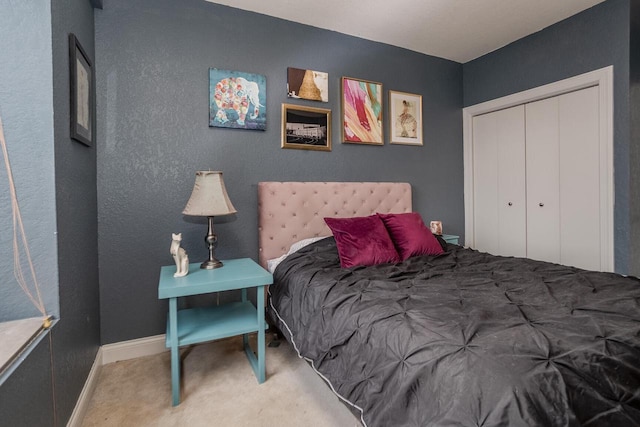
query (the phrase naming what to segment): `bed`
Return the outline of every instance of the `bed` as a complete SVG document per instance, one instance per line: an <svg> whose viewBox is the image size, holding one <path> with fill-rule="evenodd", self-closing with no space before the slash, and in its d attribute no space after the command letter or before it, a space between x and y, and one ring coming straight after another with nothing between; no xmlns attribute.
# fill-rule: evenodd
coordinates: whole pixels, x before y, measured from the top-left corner
<svg viewBox="0 0 640 427"><path fill-rule="evenodd" d="M355 217L383 213L411 213L411 185L404 183L286 183L264 182L258 185L260 261L266 267L269 260L281 259L274 272L274 284L269 288L268 311L283 335L365 426L424 426L428 425L497 426L539 425L544 426L640 426L640 280L633 278L519 258L495 256L454 245L446 245L442 254L411 257L403 261L363 267L341 268L340 255L324 217ZM294 243L314 237L311 243L284 257Z"/></svg>

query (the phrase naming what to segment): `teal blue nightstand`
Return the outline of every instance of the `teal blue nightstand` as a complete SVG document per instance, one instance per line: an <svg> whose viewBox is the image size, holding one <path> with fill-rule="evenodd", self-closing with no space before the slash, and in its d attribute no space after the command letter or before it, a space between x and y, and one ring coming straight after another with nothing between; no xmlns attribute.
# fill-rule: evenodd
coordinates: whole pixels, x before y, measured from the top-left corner
<svg viewBox="0 0 640 427"><path fill-rule="evenodd" d="M441 237L448 243L459 245L459 236L455 235L442 234Z"/></svg>
<svg viewBox="0 0 640 427"><path fill-rule="evenodd" d="M242 334L245 352L260 384L265 381L265 331L267 327L264 316L264 287L273 283L272 275L248 258L223 261L223 267L211 270L200 269L200 263L189 264L189 272L187 276L174 278L175 265L161 267L158 291L159 299L169 298L169 310L167 322L166 345L171 351L172 398L173 406L180 404L180 362L178 348L183 346ZM177 310L177 298L186 296L232 290L242 289L242 301L211 307ZM258 332L257 349L257 358L248 342L248 333ZM256 287L257 307L247 300L247 289Z"/></svg>

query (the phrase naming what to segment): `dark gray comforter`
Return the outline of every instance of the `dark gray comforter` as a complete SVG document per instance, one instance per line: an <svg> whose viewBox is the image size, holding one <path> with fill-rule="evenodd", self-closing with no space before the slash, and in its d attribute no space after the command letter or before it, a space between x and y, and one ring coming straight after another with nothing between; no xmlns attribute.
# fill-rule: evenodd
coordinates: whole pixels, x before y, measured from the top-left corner
<svg viewBox="0 0 640 427"><path fill-rule="evenodd" d="M448 252L437 257L416 257L399 264L341 269L333 237L313 244L288 257L275 271L269 306L283 333L341 395L361 411L366 426L627 426L640 425L640 280L612 274L592 272L553 264L517 258L499 257L451 245Z"/></svg>

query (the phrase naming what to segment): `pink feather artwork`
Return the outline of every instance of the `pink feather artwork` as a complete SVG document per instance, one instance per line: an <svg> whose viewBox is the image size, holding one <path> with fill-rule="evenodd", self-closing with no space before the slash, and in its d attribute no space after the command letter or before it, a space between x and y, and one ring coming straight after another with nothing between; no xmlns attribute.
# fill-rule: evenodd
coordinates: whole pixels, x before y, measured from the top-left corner
<svg viewBox="0 0 640 427"><path fill-rule="evenodd" d="M352 143L383 144L382 111L382 84L368 81L347 78L343 77L342 81L343 97L343 141Z"/></svg>

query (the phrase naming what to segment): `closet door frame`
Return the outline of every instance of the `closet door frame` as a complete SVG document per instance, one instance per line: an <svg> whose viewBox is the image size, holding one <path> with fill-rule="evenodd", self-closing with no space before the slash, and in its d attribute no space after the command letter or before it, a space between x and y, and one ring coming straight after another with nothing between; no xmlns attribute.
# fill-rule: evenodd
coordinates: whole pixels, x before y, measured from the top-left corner
<svg viewBox="0 0 640 427"><path fill-rule="evenodd" d="M613 136L613 65L597 70L521 92L471 106L463 109L464 190L465 212L465 246L475 247L474 236L474 222L473 117L479 115L547 98L590 87L598 87L599 100L600 184L600 222L599 226L601 250L601 270L606 271L614 271L614 215Z"/></svg>

